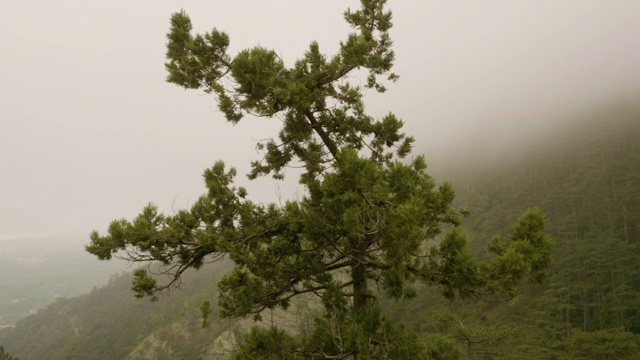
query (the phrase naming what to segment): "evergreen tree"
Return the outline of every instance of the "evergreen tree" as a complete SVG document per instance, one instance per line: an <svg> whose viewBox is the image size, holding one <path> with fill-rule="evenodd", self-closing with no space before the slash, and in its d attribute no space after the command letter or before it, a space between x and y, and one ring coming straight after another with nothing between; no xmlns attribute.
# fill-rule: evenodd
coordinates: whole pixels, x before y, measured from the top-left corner
<svg viewBox="0 0 640 360"><path fill-rule="evenodd" d="M457 228L464 211L452 208L453 190L449 183L438 185L427 175L423 156L403 161L411 152L413 139L401 132L403 122L390 112L378 120L364 112L363 89L348 80L363 70L368 74L365 87L384 93L386 82L399 79L391 70L394 59L389 32L392 17L383 0L362 0L359 10L345 12L345 19L354 29L340 45L338 53L330 57L321 53L317 42L289 69L274 51L259 47L243 50L234 56L228 55L229 35L215 29L203 35L193 35L190 19L183 11L172 16L167 48L168 81L188 89L200 89L215 96L220 110L230 122L237 123L246 115L280 119L283 125L278 137L259 144L264 160L252 162L251 179L268 174L280 180L288 166L303 165L300 182L307 190L300 201L288 201L285 205L257 204L248 199L247 190L232 183L237 172L220 161L203 173L208 191L191 208L167 217L150 204L133 220L114 220L104 237L94 231L87 250L104 261L120 254L134 261L156 261L164 264L171 280L161 284L142 269L136 271L133 286L137 296L156 296L157 292L178 284L185 269L202 267L206 261L228 255L237 266L218 282L220 315L228 317L259 316L264 310L278 307L287 308L294 297L309 293L318 296L326 315L317 319L316 330L301 342L276 329L251 331L239 358L255 357L260 348L265 358L414 358L426 353L416 336L388 322L376 305L377 289L392 298L409 298L415 295L415 281L440 287L446 296L512 297L520 280L540 282L550 261L551 241L545 230L545 218L538 209L529 209L517 222L506 240L494 239L488 248L494 255L490 262L477 262L466 247L466 238ZM443 235L447 226L454 229ZM264 346L265 342L282 346Z"/></svg>

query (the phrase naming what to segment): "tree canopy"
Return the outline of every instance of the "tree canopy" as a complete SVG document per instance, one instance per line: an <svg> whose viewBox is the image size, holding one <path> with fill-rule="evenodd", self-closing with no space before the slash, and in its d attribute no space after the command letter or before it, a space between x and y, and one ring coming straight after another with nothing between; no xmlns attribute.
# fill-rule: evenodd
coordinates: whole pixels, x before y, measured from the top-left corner
<svg viewBox="0 0 640 360"><path fill-rule="evenodd" d="M282 179L288 166L302 166L299 182L307 189L303 199L287 201L284 205L253 203L244 188L234 186L235 169L219 161L203 173L207 191L190 208L166 216L150 203L134 220L113 220L105 236L93 231L87 250L104 261L118 255L137 262L160 262L171 280L161 284L144 269L136 269L133 287L137 296L156 296L157 292L178 284L184 271L227 256L235 262L234 270L220 279L218 304L222 317L259 317L264 310L279 307L287 308L293 298L305 294L318 296L325 313L308 339L298 343L278 329L251 331L244 352L248 359L263 340L280 342L278 358L382 358L407 358L424 351L407 332L388 323L375 304L380 291L392 298L413 298L417 282L440 287L446 297L471 296L487 299L503 299L514 295L519 281L541 282L551 258L552 241L545 231L545 217L534 207L521 216L506 239L494 238L487 248L493 255L490 262L478 262L467 248L465 236L457 227L466 210L453 208L454 191L449 183L437 184L427 173L423 156L406 157L412 152L413 138L402 133L403 122L391 113L376 119L366 113L363 97L366 88L381 92L399 77L391 71L395 57L389 33L392 17L385 0L362 0L359 10L346 10L344 18L353 29L332 57L321 53L318 42L312 42L304 55L289 69L275 51L256 46L233 55L228 53L229 35L215 29L203 35L194 35L188 14L182 12L172 15L167 47L168 81L188 89L199 89L214 96L222 113L232 124L243 120L246 115L278 119L283 123L278 137L258 144L264 158L252 162L251 178L267 175ZM368 76L364 88L349 80L364 72Z"/></svg>

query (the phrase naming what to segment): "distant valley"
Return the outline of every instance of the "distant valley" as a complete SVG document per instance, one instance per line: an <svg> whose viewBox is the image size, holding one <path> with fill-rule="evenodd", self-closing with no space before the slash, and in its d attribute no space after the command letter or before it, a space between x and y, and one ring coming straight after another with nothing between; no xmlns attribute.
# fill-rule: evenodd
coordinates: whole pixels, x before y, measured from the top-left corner
<svg viewBox="0 0 640 360"><path fill-rule="evenodd" d="M93 287L105 285L112 274L128 269L125 262L101 262L84 251L84 246L88 241L88 234L70 233L61 235L16 238L0 240L0 326L12 325L18 320L37 311L60 297L73 297L90 291Z"/></svg>

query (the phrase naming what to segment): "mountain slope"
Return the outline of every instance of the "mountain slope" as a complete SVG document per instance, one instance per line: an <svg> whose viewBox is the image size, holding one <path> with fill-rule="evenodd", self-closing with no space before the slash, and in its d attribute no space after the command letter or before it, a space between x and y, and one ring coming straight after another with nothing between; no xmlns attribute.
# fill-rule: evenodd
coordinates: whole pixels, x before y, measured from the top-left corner
<svg viewBox="0 0 640 360"><path fill-rule="evenodd" d="M147 299L136 299L130 289L132 278L130 273L113 275L106 286L95 289L88 294L70 299L61 298L35 315L30 316L17 322L14 328L0 332L0 341L10 353L24 360L34 359L124 359L133 353L144 354L144 341L155 334L158 349L166 348L165 355L169 358L197 359L202 357L207 341L212 341L228 327L226 322L216 319L208 329L202 330L200 326L201 322L198 308L201 302L213 293L217 276L226 270L226 264L218 264L209 268L210 273L190 273L184 280L181 290L172 292L170 296L163 296L156 302L151 302ZM148 357L154 359L162 358L160 350L157 355ZM155 349L151 354L156 355Z"/></svg>
<svg viewBox="0 0 640 360"><path fill-rule="evenodd" d="M518 348L520 354L536 353L543 358L563 358L569 354L584 354L584 358L626 358L640 350L640 342L636 334L640 333L640 213L640 106L636 104L620 104L585 115L540 139L523 141L520 147L509 148L496 158L467 167L451 167L447 174L457 190L459 205L470 207L471 214L464 222L477 254L484 255L486 242L496 233L507 234L509 223L530 206L539 206L549 219L549 231L556 242L554 259L546 285L522 288L522 295L507 304L456 304L455 311L470 324L477 324L481 327L510 327L511 331L502 338L511 353ZM497 345L487 340L485 348L477 344L478 351L492 351ZM433 332L435 327L429 325L422 327Z"/></svg>

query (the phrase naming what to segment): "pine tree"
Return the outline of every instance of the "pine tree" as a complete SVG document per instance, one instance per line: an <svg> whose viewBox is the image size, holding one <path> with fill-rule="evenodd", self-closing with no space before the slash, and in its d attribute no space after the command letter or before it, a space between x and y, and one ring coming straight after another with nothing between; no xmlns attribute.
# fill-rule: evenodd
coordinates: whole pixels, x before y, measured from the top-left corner
<svg viewBox="0 0 640 360"><path fill-rule="evenodd" d="M259 47L246 49L233 56L228 53L229 35L215 29L203 35L193 35L190 19L183 11L172 16L167 48L168 81L188 89L199 89L215 96L220 110L232 124L248 115L280 119L283 125L278 137L257 145L264 153L263 160L252 162L251 178L267 175L282 179L288 166L303 165L299 181L307 190L300 201L289 201L282 205L253 203L244 188L234 186L235 169L219 161L203 174L208 191L188 210L182 210L170 216L162 214L151 203L133 220L114 220L104 237L93 231L88 251L103 260L119 255L135 261L161 262L172 280L161 284L142 269L136 270L133 286L137 296L157 296L157 292L178 284L185 269L202 267L206 262L227 256L235 262L235 269L220 280L218 304L222 317L259 317L264 310L281 307L286 309L294 298L305 294L318 296L326 315L318 320L315 332L299 343L276 329L251 332L248 343L260 344L268 338L283 345L277 348L286 353L265 354L265 358L381 357L410 358L424 351L415 336L389 323L376 306L377 289L393 299L414 297L416 281L441 288L446 297L471 296L482 298L513 295L520 280L540 281L550 260L551 240L545 232L545 218L538 209L530 209L517 222L507 240L494 239L489 248L494 254L492 262L477 262L466 247L466 238L457 228L464 211L452 208L454 192L449 183L437 185L427 173L423 156L405 160L412 150L413 138L401 132L403 122L390 112L378 120L366 113L363 98L365 88L384 93L386 84L399 78L391 70L395 58L389 33L392 17L383 0L362 0L358 11L346 10L344 18L354 28L333 57L322 54L318 42L312 42L304 55L289 69L274 51ZM349 79L363 71L368 74L364 88L354 84ZM255 356L254 349L245 348L245 356Z"/></svg>

